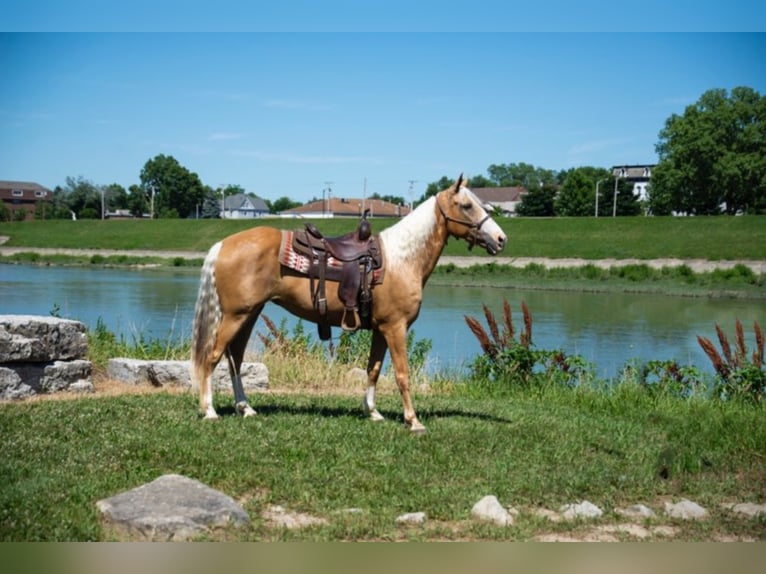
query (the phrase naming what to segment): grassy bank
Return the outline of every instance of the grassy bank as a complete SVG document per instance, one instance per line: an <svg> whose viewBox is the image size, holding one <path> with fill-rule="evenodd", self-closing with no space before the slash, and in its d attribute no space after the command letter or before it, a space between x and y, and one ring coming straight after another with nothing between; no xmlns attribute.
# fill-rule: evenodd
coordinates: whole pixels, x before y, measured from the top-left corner
<svg viewBox="0 0 766 574"><path fill-rule="evenodd" d="M678 218L501 218L497 220L509 237L509 243L503 255L518 257L582 258L587 259L614 258L667 258L730 260L745 259L766 260L766 217L720 217ZM7 246L112 249L206 251L212 244L229 234L258 225L271 225L287 229L302 228L303 221L274 219L256 221L208 220L39 221L16 223L0 223L0 235L10 237ZM313 222L327 235L339 235L355 228L357 220L330 219ZM449 241L445 255L465 255L469 253L464 242ZM373 230L378 232L396 221L389 219L373 219ZM483 255L476 248L470 254Z"/></svg>
<svg viewBox="0 0 766 574"><path fill-rule="evenodd" d="M562 505L587 499L606 511L605 523L626 522L613 514L614 509L642 502L659 514L644 525L671 525L673 540L709 540L721 537L766 539L764 519L735 518L720 504L761 499L766 488L766 431L762 410L740 405L655 398L627 385L610 393L557 389L484 398L457 394L416 395L416 407L430 434L416 439L402 427L399 395L384 393L378 402L388 421L377 425L362 418L358 396L268 393L252 398L260 416L245 420L233 414L230 396L216 396L216 406L224 416L215 424L199 420L193 395L158 392L148 394L31 402L0 405L0 428L4 455L0 461L0 540L105 540L114 536L99 521L95 502L169 473L179 473L199 480L240 500L254 524L244 531L220 536L240 540L529 540L542 533L561 532L583 537L593 527L588 521L554 524L532 514L535 508L557 509ZM495 494L501 502L522 511L514 528L499 528L470 520L471 505L487 494ZM292 531L271 525L262 515L271 504L326 519L327 525ZM692 499L710 510L710 519L699 522L672 521L662 516L663 500ZM398 526L395 519L399 514L423 511L429 517L423 526Z"/></svg>
<svg viewBox="0 0 766 574"><path fill-rule="evenodd" d="M299 331L281 338L276 330L261 359L269 366L271 391L249 397L259 416L245 420L234 413L231 393L216 393L214 402L222 420L212 424L197 418L197 399L191 392L143 388L117 389L100 375L107 355L172 358L187 354L188 348L169 349L155 342L139 341L128 345L99 328L88 339L97 374L97 395L0 404L0 436L4 455L0 461L0 541L73 541L126 539L100 521L95 502L171 473L185 474L235 498L249 514L253 525L241 531L214 531L209 538L245 541L532 540L553 534L588 540L600 527L636 527L636 520L619 517L614 510L641 503L653 509L658 516L637 522L655 540L766 540L766 518L737 517L724 507L727 503L762 502L766 486L764 404L737 400L720 401L700 395L685 396L626 376L612 386L560 384L540 376L524 384L450 379L446 374L425 385L417 377L413 401L429 433L417 438L402 426L402 403L391 379L381 380L378 407L388 421L376 424L365 419L359 403L364 384L343 377L350 364L358 363L360 349L352 344L345 357L352 362L331 361ZM471 506L488 493L520 512L513 527L501 528L472 520ZM536 512L584 500L599 506L606 514L599 521L550 522ZM275 505L326 520L324 524L295 531L270 523L267 510ZM693 500L709 510L709 519L690 522L670 519L663 514L665 501ZM423 525L399 525L395 518L407 512L425 512L427 519ZM633 539L627 532L614 531L620 539ZM410 355L416 359L419 345L413 344Z"/></svg>

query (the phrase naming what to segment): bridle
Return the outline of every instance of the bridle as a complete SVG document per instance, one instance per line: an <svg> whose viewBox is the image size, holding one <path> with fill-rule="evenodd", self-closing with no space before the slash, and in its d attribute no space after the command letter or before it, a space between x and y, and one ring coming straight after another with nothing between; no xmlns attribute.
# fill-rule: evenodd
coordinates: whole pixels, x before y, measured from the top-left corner
<svg viewBox="0 0 766 574"><path fill-rule="evenodd" d="M490 215L485 211L486 215L478 222L473 222L466 220L457 219L452 217L447 214L439 201L437 196L436 202L440 212L447 222L453 222L467 227L470 230L466 236L466 240L469 244L469 250L472 249L475 244L479 243L479 237L478 235L481 228L486 221L490 219Z"/></svg>

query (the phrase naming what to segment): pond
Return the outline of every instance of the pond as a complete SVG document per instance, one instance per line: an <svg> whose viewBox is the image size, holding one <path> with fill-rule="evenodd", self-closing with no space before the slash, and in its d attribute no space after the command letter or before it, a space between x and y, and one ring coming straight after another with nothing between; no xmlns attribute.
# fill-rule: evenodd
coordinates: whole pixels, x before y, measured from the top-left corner
<svg viewBox="0 0 766 574"><path fill-rule="evenodd" d="M594 364L598 377L613 378L629 360L675 360L684 365L692 364L705 372L712 372L712 367L696 341L697 334L715 340L715 324L719 323L733 342L735 318L744 324L748 346L753 344L753 320L766 328L766 309L761 300L717 299L622 293L597 293L445 286L429 285L426 289L422 311L413 328L417 339L430 339L433 344L428 365L429 371L461 370L482 351L465 323L464 315L475 317L487 328L481 304L487 304L498 319L502 318L503 300L507 299L513 311L513 319L518 331L522 326L521 301L526 302L533 319L533 342L538 349L560 349L569 354L577 354ZM97 269L70 267L19 265L0 265L0 314L58 315L79 320L93 329L100 320L112 331L129 339L137 335L164 340L190 337L199 274L197 269ZM263 312L279 325L284 320L290 330L298 321L276 305L269 304ZM305 324L306 331L315 335L314 325ZM256 347L259 339L254 334L250 346ZM259 320L255 329L265 331L265 326Z"/></svg>

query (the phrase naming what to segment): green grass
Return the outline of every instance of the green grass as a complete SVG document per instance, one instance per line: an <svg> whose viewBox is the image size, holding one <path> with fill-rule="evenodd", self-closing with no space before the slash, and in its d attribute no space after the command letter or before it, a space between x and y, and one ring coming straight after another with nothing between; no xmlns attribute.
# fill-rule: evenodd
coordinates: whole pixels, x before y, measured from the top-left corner
<svg viewBox="0 0 766 574"><path fill-rule="evenodd" d="M527 218L497 219L509 237L509 243L502 255L514 257L545 257L558 258L575 257L589 259L612 258L695 258L717 260L751 259L766 260L766 217L753 216L737 217L720 216L689 218L555 218L549 219ZM289 229L302 228L303 221L276 219L253 221L205 220L43 221L0 223L0 235L10 236L7 246L118 249L141 249L205 251L218 240L232 233L258 225L269 225ZM327 235L339 235L355 228L357 220L330 219L313 222ZM482 255L480 248L469 252L465 243L452 240L445 249L445 255ZM376 233L394 223L394 219L373 219L373 228Z"/></svg>
<svg viewBox="0 0 766 574"><path fill-rule="evenodd" d="M500 265L488 260L487 264L460 268L451 263L437 266L429 280L432 285L481 286L504 288L538 289L576 291L653 293L682 296L746 298L757 299L766 298L766 277L761 273L756 273L749 267L739 264L729 269L718 269L708 272L695 272L686 264L655 269L645 264L616 265L609 268L599 268L592 264L576 267L557 267L547 268L541 264L531 263L523 267Z"/></svg>
<svg viewBox="0 0 766 574"><path fill-rule="evenodd" d="M536 393L509 393L501 399L453 393L416 396L416 406L429 434L414 437L402 426L399 395L383 394L378 402L388 421L377 425L362 418L358 396L312 396L268 394L251 397L260 416L245 420L233 414L230 396L216 395L216 406L224 416L217 424L198 420L196 400L191 394L156 394L40 401L0 405L0 433L4 457L0 461L0 538L4 541L83 541L110 538L99 522L95 502L171 472L193 477L243 502L254 523L250 529L228 535L239 540L347 540L444 539L525 540L544 530L578 530L578 525L554 526L523 513L515 528L495 529L470 520L470 508L482 496L493 493L504 504L523 509L542 506L556 510L560 505L587 499L606 510L638 502L658 506L661 497L690 498L709 508L714 518L706 523L681 525L680 540L708 539L711 531L765 539L764 521L731 520L717 507L720 502L762 499L766 483L766 428L763 408L709 402L654 398L632 387L608 393L554 389ZM328 519L329 525L290 532L272 527L259 516L272 503ZM405 528L395 525L396 515L424 510L429 518L424 527ZM336 513L347 508L362 508L362 514ZM667 466L669 478L659 476L662 465Z"/></svg>

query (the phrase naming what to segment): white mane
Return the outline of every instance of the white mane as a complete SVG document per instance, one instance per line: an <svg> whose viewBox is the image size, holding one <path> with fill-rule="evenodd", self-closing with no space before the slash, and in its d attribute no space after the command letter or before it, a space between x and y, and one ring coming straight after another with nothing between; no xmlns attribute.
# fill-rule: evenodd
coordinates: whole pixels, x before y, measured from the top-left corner
<svg viewBox="0 0 766 574"><path fill-rule="evenodd" d="M394 225L384 230L380 234L388 266L397 266L411 261L414 256L422 251L422 247L429 239L435 224L435 208L436 196L431 196L408 215Z"/></svg>

